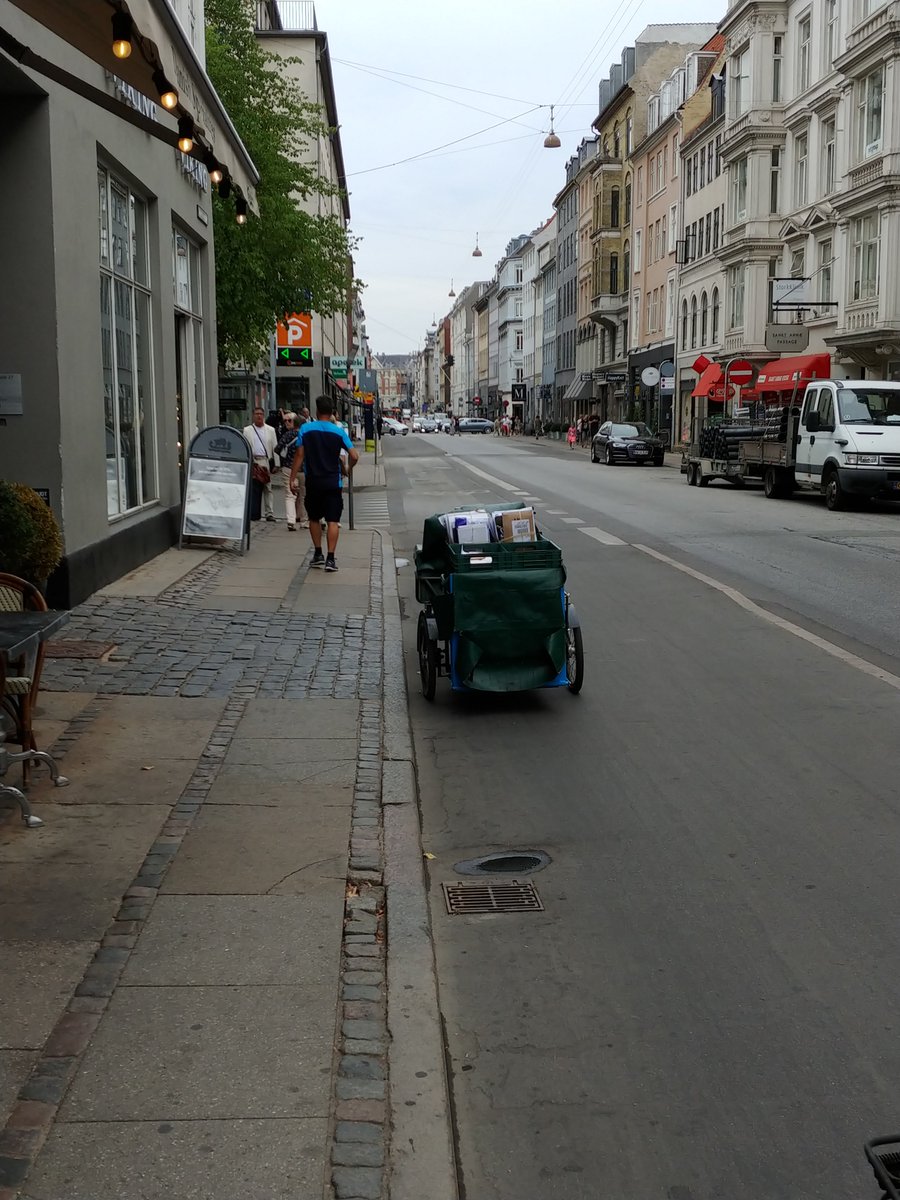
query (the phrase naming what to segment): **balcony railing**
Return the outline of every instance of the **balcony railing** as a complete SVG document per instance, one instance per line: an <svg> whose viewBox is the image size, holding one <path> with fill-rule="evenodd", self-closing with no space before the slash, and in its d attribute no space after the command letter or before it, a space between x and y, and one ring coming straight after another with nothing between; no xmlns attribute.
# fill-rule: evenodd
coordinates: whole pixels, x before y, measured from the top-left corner
<svg viewBox="0 0 900 1200"><path fill-rule="evenodd" d="M289 32L308 32L317 30L314 0L257 0L256 9L256 29L262 31L282 30Z"/></svg>
<svg viewBox="0 0 900 1200"><path fill-rule="evenodd" d="M847 37L846 47L847 51L854 51L870 39L875 40L880 37L891 34L900 16L897 4L892 3L880 9L870 17L859 24Z"/></svg>
<svg viewBox="0 0 900 1200"><path fill-rule="evenodd" d="M848 306L844 315L844 329L849 332L860 332L871 329L877 326L879 322L879 304L877 300L870 302L855 302L853 306Z"/></svg>

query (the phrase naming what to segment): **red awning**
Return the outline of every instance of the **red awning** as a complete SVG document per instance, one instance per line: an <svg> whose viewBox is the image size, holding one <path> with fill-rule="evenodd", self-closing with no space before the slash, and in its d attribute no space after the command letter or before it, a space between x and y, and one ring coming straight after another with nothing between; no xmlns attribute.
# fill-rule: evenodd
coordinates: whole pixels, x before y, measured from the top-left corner
<svg viewBox="0 0 900 1200"><path fill-rule="evenodd" d="M829 354L818 354L775 359L762 368L756 383L756 389L760 392L780 392L793 391L796 386L800 386L813 379L829 378L831 371L831 359Z"/></svg>
<svg viewBox="0 0 900 1200"><path fill-rule="evenodd" d="M724 379L723 372L721 365L717 363L712 363L704 369L692 393L692 397L707 397L711 389L716 385L722 383Z"/></svg>

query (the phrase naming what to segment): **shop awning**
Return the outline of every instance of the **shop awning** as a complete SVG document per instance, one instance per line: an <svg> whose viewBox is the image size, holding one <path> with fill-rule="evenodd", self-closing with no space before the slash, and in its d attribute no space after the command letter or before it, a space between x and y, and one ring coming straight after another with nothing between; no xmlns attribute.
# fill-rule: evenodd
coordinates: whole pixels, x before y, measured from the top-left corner
<svg viewBox="0 0 900 1200"><path fill-rule="evenodd" d="M717 363L712 363L704 369L692 393L692 397L707 397L714 386L723 383L724 377L721 365Z"/></svg>
<svg viewBox="0 0 900 1200"><path fill-rule="evenodd" d="M759 392L780 392L793 391L795 387L814 379L828 378L831 373L831 359L829 354L820 354L780 358L765 365L759 374L755 388Z"/></svg>
<svg viewBox="0 0 900 1200"><path fill-rule="evenodd" d="M587 378L580 377L574 380L568 387L563 397L564 401L570 401L583 399L588 397L592 394L593 378L588 374Z"/></svg>
<svg viewBox="0 0 900 1200"><path fill-rule="evenodd" d="M190 115L218 161L224 165L252 210L256 210L255 186L259 175L228 115L169 4L154 4L141 0L122 5L135 22L135 49L126 59L116 59L111 52L111 21L113 6L93 0L11 0L14 5L148 100L157 102L160 94L153 77L157 69L178 88L179 104L172 114L157 103L155 116L146 115L100 91L58 63L46 61L3 31L6 40L3 49L25 67L36 71L76 91L171 145L177 145L177 116ZM203 161L200 143L197 139L190 157Z"/></svg>

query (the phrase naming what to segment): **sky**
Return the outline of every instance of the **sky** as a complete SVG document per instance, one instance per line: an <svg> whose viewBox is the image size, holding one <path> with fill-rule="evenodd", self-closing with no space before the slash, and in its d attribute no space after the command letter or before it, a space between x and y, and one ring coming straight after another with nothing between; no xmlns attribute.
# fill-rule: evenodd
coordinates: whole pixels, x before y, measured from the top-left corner
<svg viewBox="0 0 900 1200"><path fill-rule="evenodd" d="M402 355L420 349L433 320L449 313L451 283L456 292L475 280L489 279L510 238L534 230L553 214L552 200L565 181L565 165L597 115L597 84L646 25L673 20L718 22L728 0L681 0L677 7L659 0L462 0L315 0L317 24L328 35L351 211L351 230L358 239L355 270L366 286L362 295L371 350ZM561 149L543 149L553 103ZM477 233L483 257L471 258Z"/></svg>

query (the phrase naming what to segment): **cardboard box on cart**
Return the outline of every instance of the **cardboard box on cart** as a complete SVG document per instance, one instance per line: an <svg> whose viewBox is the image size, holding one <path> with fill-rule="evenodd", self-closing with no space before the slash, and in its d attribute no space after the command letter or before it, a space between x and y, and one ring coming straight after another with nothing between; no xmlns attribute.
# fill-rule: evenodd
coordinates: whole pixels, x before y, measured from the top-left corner
<svg viewBox="0 0 900 1200"><path fill-rule="evenodd" d="M537 540L534 508L524 508L505 511L495 512L494 516L499 540L503 542L533 542Z"/></svg>

